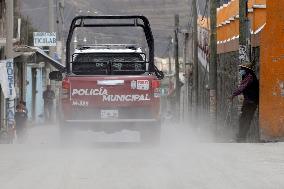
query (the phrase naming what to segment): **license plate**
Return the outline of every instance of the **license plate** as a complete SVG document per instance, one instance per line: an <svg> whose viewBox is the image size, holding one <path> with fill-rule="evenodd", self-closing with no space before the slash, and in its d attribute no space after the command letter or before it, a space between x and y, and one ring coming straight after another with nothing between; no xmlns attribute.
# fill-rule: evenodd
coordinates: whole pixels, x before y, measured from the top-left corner
<svg viewBox="0 0 284 189"><path fill-rule="evenodd" d="M118 114L119 116L118 111L119 110L101 110L101 118L104 119L113 119L118 118Z"/></svg>

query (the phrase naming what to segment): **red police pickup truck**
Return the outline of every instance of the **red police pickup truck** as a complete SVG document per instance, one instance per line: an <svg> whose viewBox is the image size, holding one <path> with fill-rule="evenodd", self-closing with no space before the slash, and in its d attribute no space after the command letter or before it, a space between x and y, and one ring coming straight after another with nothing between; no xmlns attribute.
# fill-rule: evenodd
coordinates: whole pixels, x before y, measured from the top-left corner
<svg viewBox="0 0 284 189"><path fill-rule="evenodd" d="M141 131L141 141L150 142L155 141L159 139L161 123L160 112L160 81L163 77L163 73L157 69L154 63L154 41L149 22L147 18L143 16L77 16L72 22L66 45L66 68L62 71L55 71L50 73L50 79L55 80L62 80L61 100L60 125L61 131L63 136L75 128L80 129L90 129L95 131L116 132L124 129ZM144 53L141 48L131 45L112 44L90 45L85 45L76 49L72 55L70 53L71 41L74 31L77 27L142 27L145 34L148 47L148 54ZM89 23L98 20L108 20L107 22ZM130 22L118 23L121 20L126 20Z"/></svg>

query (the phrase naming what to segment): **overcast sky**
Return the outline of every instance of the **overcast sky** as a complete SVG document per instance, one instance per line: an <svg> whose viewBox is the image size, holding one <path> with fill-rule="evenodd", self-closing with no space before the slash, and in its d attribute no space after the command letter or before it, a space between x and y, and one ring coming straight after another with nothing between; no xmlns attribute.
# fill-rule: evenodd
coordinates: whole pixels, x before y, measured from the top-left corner
<svg viewBox="0 0 284 189"><path fill-rule="evenodd" d="M66 23L66 29L67 31L73 17L81 10L84 12L88 12L107 15L110 14L142 14L147 16L150 20L153 31L156 41L156 50L159 54L163 54L168 43L168 39L170 35L173 35L174 23L174 14L179 14L181 26L185 28L189 25L191 14L191 0L121 0L65 0L65 11L64 16ZM48 0L21 0L22 13L30 18L35 27L40 31L48 31ZM205 0L198 0L198 9L200 14L204 14ZM55 19L61 20L58 8L55 8ZM54 0L55 4L58 4L59 0Z"/></svg>

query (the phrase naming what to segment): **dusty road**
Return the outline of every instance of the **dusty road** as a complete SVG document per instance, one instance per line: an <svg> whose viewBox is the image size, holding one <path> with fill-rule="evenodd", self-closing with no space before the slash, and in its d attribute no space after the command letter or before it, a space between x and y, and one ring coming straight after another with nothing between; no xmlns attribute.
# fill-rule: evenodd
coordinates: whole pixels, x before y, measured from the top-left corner
<svg viewBox="0 0 284 189"><path fill-rule="evenodd" d="M164 129L161 146L154 148L142 148L135 145L107 144L97 145L95 139L101 141L121 140L125 138L136 141L138 133L122 133L110 136L106 136L100 133L96 134L90 133L78 133L78 145L71 148L61 147L56 126L40 126L31 130L26 144L0 145L0 189L7 189L130 189L204 189L208 188L229 189L279 189L284 189L284 144L280 143L268 144L234 144L200 143L189 139L172 128Z"/></svg>

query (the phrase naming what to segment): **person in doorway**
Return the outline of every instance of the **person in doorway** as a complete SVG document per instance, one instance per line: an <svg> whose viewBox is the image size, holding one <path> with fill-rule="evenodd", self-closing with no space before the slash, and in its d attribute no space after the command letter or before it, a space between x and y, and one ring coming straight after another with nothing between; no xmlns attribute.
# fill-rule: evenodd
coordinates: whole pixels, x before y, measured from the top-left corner
<svg viewBox="0 0 284 189"><path fill-rule="evenodd" d="M259 82L253 70L253 66L250 62L246 62L246 63L240 65L239 73L241 78L242 79L240 84L238 87L229 98L231 101L237 96L243 94L244 98L244 99L239 120L239 132L237 136L237 142L245 142L246 140L247 135L250 128L250 125L253 118L259 102Z"/></svg>
<svg viewBox="0 0 284 189"><path fill-rule="evenodd" d="M26 132L26 128L27 130L26 125L27 119L28 117L25 111L24 112L24 108L23 104L20 104L16 106L15 119L15 127L17 138L19 142L23 142L24 138L25 140Z"/></svg>
<svg viewBox="0 0 284 189"><path fill-rule="evenodd" d="M18 103L23 106L23 109L28 116L28 110L26 106L26 102L22 100Z"/></svg>
<svg viewBox="0 0 284 189"><path fill-rule="evenodd" d="M50 85L47 85L47 89L43 92L44 106L45 120L49 122L52 120L53 103L53 102L55 98L55 94L53 90L52 90Z"/></svg>

